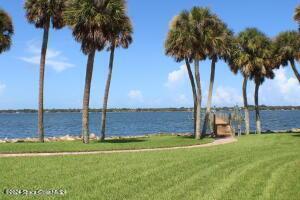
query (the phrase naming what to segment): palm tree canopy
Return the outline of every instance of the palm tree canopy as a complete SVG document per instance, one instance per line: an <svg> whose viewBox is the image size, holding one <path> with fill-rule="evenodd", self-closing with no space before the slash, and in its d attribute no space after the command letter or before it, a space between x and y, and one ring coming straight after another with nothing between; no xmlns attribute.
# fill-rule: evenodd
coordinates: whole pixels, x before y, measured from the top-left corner
<svg viewBox="0 0 300 200"><path fill-rule="evenodd" d="M130 44L131 44L133 40L132 37L133 31L133 27L130 18L127 16L125 11L123 11L124 15L117 18L111 17L111 22L105 26L104 27L104 34L107 41L110 45L110 46L114 45L118 48L120 46L124 48L128 48Z"/></svg>
<svg viewBox="0 0 300 200"><path fill-rule="evenodd" d="M120 29L120 24L115 22L124 22L124 16L126 16L125 0L68 0L66 8L64 15L65 22L73 29L73 35L76 41L80 42L82 51L87 54L95 50L101 51L105 46L108 40L111 39L111 35L107 35L117 28ZM132 32L131 25L126 25L122 29L126 31L121 32L128 36ZM124 38L124 34L117 34L119 39ZM129 42L131 38L127 38L127 42ZM124 44L126 45L126 41Z"/></svg>
<svg viewBox="0 0 300 200"><path fill-rule="evenodd" d="M234 52L230 62L234 70L240 70L243 75L250 78L255 80L255 82L260 83L264 82L265 77L270 78L274 78L273 68L275 67L277 63L273 61L274 53L273 49L274 49L272 42L265 34L255 28L247 28L246 30L238 34L235 43Z"/></svg>
<svg viewBox="0 0 300 200"><path fill-rule="evenodd" d="M228 29L227 25L215 16L217 18L215 19L216 23L211 27L211 31L208 39L210 42L210 50L208 55L210 59L216 58L222 59L226 61L229 59L233 42L233 33L232 31Z"/></svg>
<svg viewBox="0 0 300 200"><path fill-rule="evenodd" d="M64 21L62 15L63 15L63 11L65 8L65 0L26 0L25 6L26 14L27 19L29 23L33 24L38 28L44 28L50 24L47 23L51 23L53 28L58 29L59 29L65 26Z"/></svg>
<svg viewBox="0 0 300 200"><path fill-rule="evenodd" d="M287 31L279 34L275 39L275 49L277 57L280 61L279 61L281 65L286 66L287 66L289 61L291 61L295 60L299 61L300 57L300 36L298 32L294 31Z"/></svg>
<svg viewBox="0 0 300 200"><path fill-rule="evenodd" d="M174 57L177 62L179 62L185 59L186 58L191 59L193 51L193 44L197 42L196 37L193 31L192 30L190 22L190 15L188 11L182 11L179 15L174 17L170 24L170 30L167 36L167 38L165 42L165 54Z"/></svg>
<svg viewBox="0 0 300 200"><path fill-rule="evenodd" d="M233 33L227 26L218 16L214 14L207 8L197 7L193 7L190 13L190 19L194 33L197 37L197 41L194 47L196 51L194 56L203 59L207 58L214 59L222 59L226 60L230 52L233 35Z"/></svg>
<svg viewBox="0 0 300 200"><path fill-rule="evenodd" d="M295 9L294 20L300 23L300 6L299 6Z"/></svg>
<svg viewBox="0 0 300 200"><path fill-rule="evenodd" d="M171 21L170 30L167 37L165 44L166 54L175 57L176 61L181 61L185 58L189 58L189 60L197 59L202 60L208 58L213 59L211 58L219 59L217 58L225 59L230 51L230 47L232 39L233 33L228 29L226 24L221 21L216 15L212 14L208 8L194 7L190 12L186 11L187 10L183 11Z"/></svg>
<svg viewBox="0 0 300 200"><path fill-rule="evenodd" d="M11 18L4 10L0 9L0 53L1 53L9 49L12 43L11 38L14 32L14 30Z"/></svg>
<svg viewBox="0 0 300 200"><path fill-rule="evenodd" d="M210 27L218 22L215 21L216 19L208 8L197 7L193 7L190 13L191 26L192 26L194 34L196 35L196 43L193 44L194 52L192 53L194 53L193 57L196 59L201 60L205 60L210 53L211 52L210 41L210 34L211 30Z"/></svg>

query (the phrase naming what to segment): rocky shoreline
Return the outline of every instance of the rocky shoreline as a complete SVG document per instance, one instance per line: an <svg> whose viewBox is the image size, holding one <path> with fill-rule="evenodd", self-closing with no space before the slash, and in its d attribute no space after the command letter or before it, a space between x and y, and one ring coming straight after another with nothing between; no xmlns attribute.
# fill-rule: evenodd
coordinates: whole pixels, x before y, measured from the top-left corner
<svg viewBox="0 0 300 200"><path fill-rule="evenodd" d="M45 137L45 142L50 142L69 141L81 141L83 137L79 136L68 135L70 134L58 137ZM159 133L155 134L148 134L136 136L120 136L108 137L108 139L135 138L149 137L151 135L169 135L186 136L190 136L193 134L189 133ZM0 144L3 143L24 143L39 142L38 138L32 138L28 137L26 138L21 138L7 139L9 138L0 139ZM285 130L269 130L262 132L263 134L280 133L300 133L300 128L293 128L295 129ZM93 133L91 134L90 135L90 139L93 140L97 140L100 138L96 136L97 135Z"/></svg>
<svg viewBox="0 0 300 200"><path fill-rule="evenodd" d="M81 136L77 136L71 135L68 134L68 135L57 137L45 137L44 141L46 142L50 142L69 141L81 141L82 139L82 137ZM39 142L39 139L37 138L32 138L29 137L25 138L19 138L7 139L9 138L0 139L0 144L3 143L28 143ZM110 139L120 139L137 138L141 138L148 137L151 135L149 134L144 134L146 135L130 136L119 136L107 137L108 141ZM174 135L189 136L192 134L188 133L158 133L156 134L150 134L153 135ZM99 140L99 137L95 135L97 134L91 133L89 138L91 139L89 140Z"/></svg>

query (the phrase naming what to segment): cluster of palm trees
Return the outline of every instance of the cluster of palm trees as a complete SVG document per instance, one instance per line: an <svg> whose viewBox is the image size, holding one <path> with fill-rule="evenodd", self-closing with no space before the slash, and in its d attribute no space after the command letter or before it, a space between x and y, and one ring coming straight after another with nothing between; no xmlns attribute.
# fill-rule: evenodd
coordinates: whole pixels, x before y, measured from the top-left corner
<svg viewBox="0 0 300 200"><path fill-rule="evenodd" d="M190 11L185 10L173 18L170 24L170 29L165 42L165 51L166 55L171 56L178 62L185 61L191 85L194 102L194 130L195 138L198 139L205 136L211 109L212 95L215 73L215 65L218 60L222 60L227 63L231 71L235 74L239 72L243 75L244 79L242 88L243 94L245 117L245 133L249 134L250 130L249 121L249 114L247 96L247 84L248 80L253 80L255 84L255 93L254 93L256 120L256 133L261 134L261 125L258 96L260 87L266 78L274 79L274 74L273 70L282 66L287 66L289 62L295 74L300 83L300 77L294 62L300 60L300 34L296 31L288 31L280 33L276 38L272 39L268 38L265 34L256 28L248 28L236 35L227 27L227 25L207 8L199 7L193 7ZM207 103L203 126L201 131L201 108L202 96L199 65L200 61L207 59L211 60L211 72ZM295 18L300 24L300 6L296 10ZM191 68L192 62L194 65L194 74Z"/></svg>
<svg viewBox="0 0 300 200"><path fill-rule="evenodd" d="M246 134L249 134L249 115L247 99L247 80L253 80L255 84L255 91L256 125L257 133L261 132L258 97L259 88L266 78L274 78L273 69L290 64L300 83L300 76L294 63L300 59L300 34L296 31L289 31L281 33L274 39L269 38L256 28L248 28L236 36L217 15L212 13L208 8L194 7L190 11L184 10L172 20L165 44L165 50L167 55L174 57L177 62L185 61L192 89L194 104L194 130L195 138L199 139L205 136L211 110L211 106L216 64L219 60L225 61L233 73L240 73L244 76L243 89ZM26 15L28 22L43 30L43 40L41 49L38 118L38 133L40 142L44 142L44 125L43 120L44 106L44 80L47 48L50 28L59 29L67 26L71 28L73 36L77 42L81 43L81 50L87 57L86 75L83 99L82 118L82 138L84 143L89 143L89 109L90 91L93 72L94 60L96 52L106 49L110 51L109 67L103 104L100 141L105 141L106 113L113 66L115 49L119 47L128 48L132 41L133 27L127 13L125 0L26 0L25 5ZM207 59L211 60L211 73L208 97L203 127L201 131L201 111L202 95L200 75L200 62ZM12 21L8 14L0 8L0 54L11 47L11 38L14 32ZM296 10L294 19L300 23L300 6ZM194 70L190 67L193 62Z"/></svg>
<svg viewBox="0 0 300 200"><path fill-rule="evenodd" d="M39 97L38 120L38 133L40 142L44 142L43 104L44 90L44 77L47 49L50 26L56 29L60 29L66 26L70 27L75 40L81 44L81 50L88 57L87 61L82 113L82 137L84 143L89 143L89 109L90 91L93 72L94 60L96 52L106 49L110 51L109 68L103 104L101 134L100 141L105 140L106 112L113 66L114 56L115 49L119 47L128 48L132 41L132 34L133 30L130 19L127 15L126 4L125 0L38 0L26 0L25 5L26 15L29 23L34 24L36 28L42 28L44 32L41 54L40 65Z"/></svg>
<svg viewBox="0 0 300 200"><path fill-rule="evenodd" d="M211 103L214 78L215 74L215 68L216 62L220 59L227 60L231 50L233 34L228 28L226 24L219 19L217 15L212 14L210 10L206 8L195 7L188 11L183 11L172 20L167 38L165 44L166 54L174 57L177 62L183 61L184 59L190 79L194 100L194 130L196 139L200 139L205 134L201 134L200 118L202 93L201 88L200 74L199 65L200 61L207 59L207 58L211 60L211 80L209 89L208 102L202 133L205 132L209 115ZM194 67L195 77L193 74L190 63L194 62L195 69Z"/></svg>

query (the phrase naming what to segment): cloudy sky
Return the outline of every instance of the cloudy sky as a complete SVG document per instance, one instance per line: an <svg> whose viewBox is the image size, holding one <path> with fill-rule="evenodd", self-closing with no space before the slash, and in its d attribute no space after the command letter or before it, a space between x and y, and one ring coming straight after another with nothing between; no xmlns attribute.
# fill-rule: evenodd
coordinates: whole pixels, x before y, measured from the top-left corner
<svg viewBox="0 0 300 200"><path fill-rule="evenodd" d="M280 31L296 29L298 25L292 20L294 9L299 2L295 0L276 1L272 0L254 0L250 1L230 0L225 1L213 0L154 0L150 1L128 0L128 11L134 26L134 42L128 50L120 49L116 51L115 63L109 107L171 107L192 106L192 95L184 63L177 63L171 58L164 55L164 41L167 33L170 20L183 9L189 9L193 6L202 6L209 7L223 19L236 34L247 27L257 27L271 37L276 36ZM23 8L24 0L0 0L0 6L10 13L14 22L15 30L12 49L8 52L0 55L0 109L37 108L38 86L38 68L42 35L42 31L27 23ZM58 31L51 31L50 35L45 78L45 108L81 108L85 74L86 58L80 50L80 45L73 40L70 29L66 28ZM262 87L260 93L261 104L272 105L300 105L300 87L293 75L290 66L276 71L276 78L271 81L266 81ZM231 106L242 103L241 93L242 79L240 75L233 75L226 64L218 61L216 69L216 80L213 99L213 104L217 106ZM104 51L98 53L95 60L95 70L92 84L91 107L96 108L101 108L108 63L108 53ZM201 77L205 104L210 72L210 61L201 62ZM253 103L253 84L251 83L248 90L249 103Z"/></svg>

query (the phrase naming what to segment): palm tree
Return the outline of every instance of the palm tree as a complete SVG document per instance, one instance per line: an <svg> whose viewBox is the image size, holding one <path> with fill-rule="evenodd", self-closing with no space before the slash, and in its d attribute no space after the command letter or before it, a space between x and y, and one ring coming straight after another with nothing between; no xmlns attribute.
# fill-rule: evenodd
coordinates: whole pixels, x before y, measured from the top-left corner
<svg viewBox="0 0 300 200"><path fill-rule="evenodd" d="M0 8L0 54L10 49L12 41L12 39L11 39L14 32L13 24L11 18L5 11Z"/></svg>
<svg viewBox="0 0 300 200"><path fill-rule="evenodd" d="M106 44L107 40L105 32L106 28L110 26L110 22L114 20L110 17L114 16L116 18L124 16L123 9L124 11L124 4L123 0L93 0L95 1L87 0L67 0L67 8L64 14L64 18L66 22L72 29L75 40L81 43L81 49L85 55L88 55L88 59L87 63L85 85L83 98L82 119L82 133L83 143L89 143L89 112L90 90L92 78L94 62L95 52L103 50Z"/></svg>
<svg viewBox="0 0 300 200"><path fill-rule="evenodd" d="M195 82L193 73L191 69L190 62L192 56L193 48L193 42L194 44L196 39L193 33L190 24L190 15L188 11L182 11L178 16L174 17L171 23L170 29L165 42L165 54L174 57L176 62L186 61L185 63L189 77L193 96L194 106L194 136L196 132L197 107L197 95Z"/></svg>
<svg viewBox="0 0 300 200"><path fill-rule="evenodd" d="M255 28L248 28L242 32L238 35L239 47L241 52L238 56L237 66L243 66L240 69L245 78L244 85L246 85L245 79L246 80L249 78L254 81L255 85L255 90L254 99L255 103L256 123L256 131L259 135L261 132L261 123L259 109L259 89L260 85L264 82L265 78L274 78L273 68L275 67L276 63L272 61L273 53L273 49L271 40L263 33ZM244 89L244 93L246 92Z"/></svg>
<svg viewBox="0 0 300 200"><path fill-rule="evenodd" d="M282 66L286 66L290 63L291 66L295 75L299 82L300 84L300 75L295 65L295 61L299 61L300 57L300 36L298 32L294 31L287 31L279 34L275 39L276 56L279 60L279 61Z"/></svg>
<svg viewBox="0 0 300 200"><path fill-rule="evenodd" d="M217 18L212 14L208 8L196 7L191 8L190 16L191 26L193 30L192 31L196 38L196 42L193 45L192 59L194 60L195 68L195 77L197 88L197 109L196 132L196 139L201 138L201 124L201 105L202 97L201 82L200 77L199 62L207 58L213 58L213 54L210 54L213 45L209 42L212 42L208 39L211 38L213 28L212 27L217 24Z"/></svg>
<svg viewBox="0 0 300 200"><path fill-rule="evenodd" d="M297 7L296 7L294 16L294 20L298 22L299 24L299 32L300 30L300 6L299 6Z"/></svg>
<svg viewBox="0 0 300 200"><path fill-rule="evenodd" d="M101 132L100 141L104 141L105 139L106 118L107 108L108 99L112 75L114 56L115 48L119 47L120 46L127 49L132 42L132 36L133 30L131 22L129 18L130 17L124 16L120 18L114 18L112 15L111 19L115 19L117 20L112 21L109 26L106 27L106 37L110 47L109 46L110 54L109 67L107 80L105 88L105 92L104 96L102 113Z"/></svg>
<svg viewBox="0 0 300 200"><path fill-rule="evenodd" d="M55 29L60 29L64 26L64 22L62 17L62 13L65 5L64 0L26 0L25 6L26 14L27 19L29 23L34 24L36 28L41 28L44 30L43 37L43 41L42 45L40 62L40 66L39 95L38 118L38 133L40 142L44 142L44 123L43 125L44 118L43 114L44 106L44 78L46 58L47 49L50 25Z"/></svg>
<svg viewBox="0 0 300 200"><path fill-rule="evenodd" d="M207 57L207 52L209 52L210 46L209 42L207 40L210 34L210 30L209 28L214 20L211 13L209 9L205 8L197 7L193 7L190 12L184 11L178 16L174 18L165 44L166 50L166 54L174 57L176 61L180 61L185 60L188 71L193 92L194 100L194 107L196 111L195 116L195 138L200 140L201 136L201 107L202 95L200 75L199 65L201 60L205 60ZM192 72L190 68L190 62L194 61L195 71L195 81Z"/></svg>
<svg viewBox="0 0 300 200"><path fill-rule="evenodd" d="M221 21L216 15L212 15L210 21L210 26L206 28L208 33L206 39L209 44L208 47L209 52L207 52L207 55L211 61L211 68L210 83L209 87L207 103L206 110L203 127L202 132L202 136L206 135L206 130L208 125L209 115L211 111L212 95L215 76L215 67L218 60L221 59L227 61L230 55L231 48L233 37L233 32L228 29L226 24Z"/></svg>
<svg viewBox="0 0 300 200"><path fill-rule="evenodd" d="M248 106L247 89L247 85L249 77L251 72L252 66L252 61L250 58L249 54L245 51L244 50L242 45L246 42L241 40L243 38L237 38L237 36L234 40L231 51L230 56L228 60L229 65L233 73L236 74L240 71L243 77L242 91L243 95L244 111L245 129L245 133L247 136L250 132L250 125L249 110Z"/></svg>

